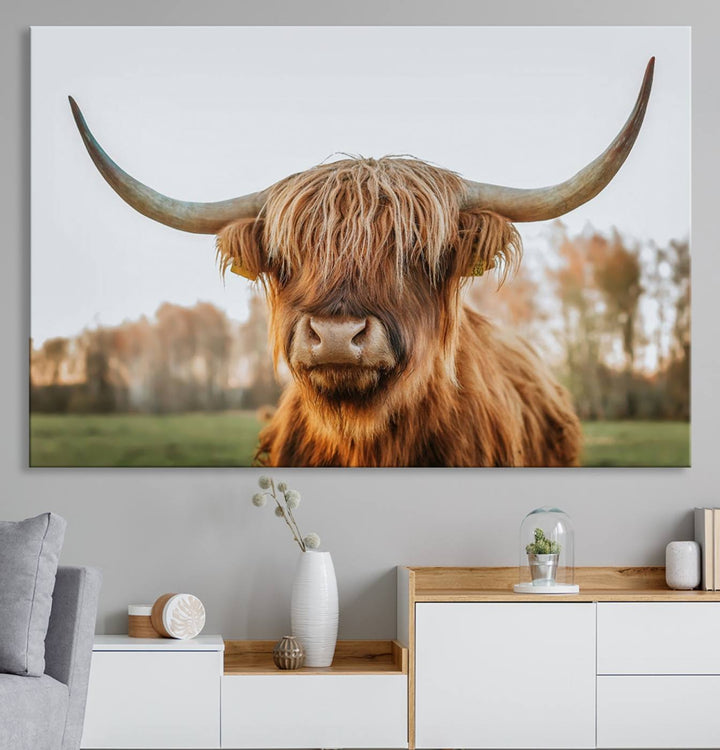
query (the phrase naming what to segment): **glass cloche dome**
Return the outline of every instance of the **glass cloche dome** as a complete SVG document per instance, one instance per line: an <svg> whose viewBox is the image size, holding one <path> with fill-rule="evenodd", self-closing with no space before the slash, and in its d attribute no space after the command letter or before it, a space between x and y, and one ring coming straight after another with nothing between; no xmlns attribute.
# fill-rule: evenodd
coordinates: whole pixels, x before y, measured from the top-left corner
<svg viewBox="0 0 720 750"><path fill-rule="evenodd" d="M548 594L566 594L579 592L579 587L574 581L574 532L569 516L559 509L546 506L531 511L524 519L520 528L518 582L514 587L514 591L519 593Z"/></svg>

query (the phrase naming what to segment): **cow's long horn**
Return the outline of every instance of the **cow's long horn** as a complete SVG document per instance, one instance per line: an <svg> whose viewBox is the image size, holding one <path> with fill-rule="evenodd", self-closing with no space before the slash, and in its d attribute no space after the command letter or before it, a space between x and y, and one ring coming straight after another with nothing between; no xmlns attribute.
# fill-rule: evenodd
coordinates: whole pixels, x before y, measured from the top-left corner
<svg viewBox="0 0 720 750"><path fill-rule="evenodd" d="M140 182L121 169L107 154L98 143L90 131L78 106L73 98L69 97L74 118L88 152L102 176L121 198L138 211L148 217L173 228L189 232L204 234L215 234L232 221L242 218L251 218L257 216L265 202L265 192L260 192L224 201L206 203L182 201L167 197Z"/></svg>
<svg viewBox="0 0 720 750"><path fill-rule="evenodd" d="M466 180L467 191L463 208L481 208L491 210L513 221L524 222L549 220L569 212L596 196L613 178L629 154L641 127L649 98L652 83L655 57L651 57L647 66L641 88L634 109L621 131L602 154L567 181L553 186L535 189L518 189Z"/></svg>

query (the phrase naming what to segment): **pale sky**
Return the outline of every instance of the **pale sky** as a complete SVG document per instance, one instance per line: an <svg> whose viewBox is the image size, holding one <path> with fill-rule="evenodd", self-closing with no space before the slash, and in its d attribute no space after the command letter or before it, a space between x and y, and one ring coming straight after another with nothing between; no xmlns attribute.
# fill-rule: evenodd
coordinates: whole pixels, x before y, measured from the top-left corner
<svg viewBox="0 0 720 750"><path fill-rule="evenodd" d="M179 199L214 201L254 192L340 152L373 156L408 153L454 170L471 179L521 187L542 186L565 180L594 158L612 141L632 109L648 58L656 56L655 80L645 121L635 147L617 176L599 196L563 218L572 233L589 223L604 232L615 226L632 238L663 243L688 236L690 228L690 28L681 27L163 27L34 27L32 31L32 335L37 346L49 337L74 335L96 324L111 325L153 313L163 300L189 306L200 300L212 302L238 320L246 317L250 288L247 281L229 274L224 286L214 261L214 237L188 234L159 225L133 211L104 182L86 152L72 119L66 96L74 95L100 145L130 174L163 193ZM519 224L528 253L545 224Z"/></svg>

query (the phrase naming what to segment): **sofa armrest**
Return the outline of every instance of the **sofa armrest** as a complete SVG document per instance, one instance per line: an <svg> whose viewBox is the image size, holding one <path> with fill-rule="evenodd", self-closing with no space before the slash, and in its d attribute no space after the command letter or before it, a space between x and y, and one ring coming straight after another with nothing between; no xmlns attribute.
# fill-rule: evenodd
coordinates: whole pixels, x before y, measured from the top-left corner
<svg viewBox="0 0 720 750"><path fill-rule="evenodd" d="M94 568L60 566L57 571L48 631L45 643L46 674L67 685L69 692L68 715L62 749L79 747L82 731L99 593L101 582L101 573Z"/></svg>

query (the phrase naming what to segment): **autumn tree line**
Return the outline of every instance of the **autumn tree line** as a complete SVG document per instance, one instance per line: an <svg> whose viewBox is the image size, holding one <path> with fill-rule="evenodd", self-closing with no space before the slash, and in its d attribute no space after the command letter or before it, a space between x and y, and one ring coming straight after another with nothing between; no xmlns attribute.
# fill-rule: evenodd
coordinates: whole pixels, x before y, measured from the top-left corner
<svg viewBox="0 0 720 750"><path fill-rule="evenodd" d="M237 408L251 409L276 402L281 389L275 380L267 340L267 317L265 303L258 297L252 297L248 319L244 324L230 320L223 311L208 303L199 303L189 308L167 303L161 304L152 321L146 317L114 327L98 326L75 337L48 339L38 349L31 345L30 380L31 411L77 413L138 412L161 413L223 410Z"/></svg>
<svg viewBox="0 0 720 750"><path fill-rule="evenodd" d="M544 251L529 250L518 274L498 290L490 277L474 282L469 291L470 300L481 311L525 336L539 351L571 393L579 416L584 419L690 419L690 261L687 241L672 241L666 247L631 242L616 231L607 235L590 230L570 237L561 223L552 226ZM246 322L238 323L210 303L200 303L188 308L164 302L151 320L146 317L114 327L97 326L74 337L49 339L37 348L31 345L30 380L31 410L45 412L78 413L139 412L162 413L202 410L253 409L276 402L282 388L274 377L267 337L267 312L263 299L254 295Z"/></svg>
<svg viewBox="0 0 720 750"><path fill-rule="evenodd" d="M591 229L570 238L562 224L557 222L548 239L549 252L539 268L524 263L515 279L497 290L476 284L470 293L479 309L510 324L534 344L572 395L578 415L585 420L620 419L657 419L690 420L690 366L691 348L690 325L690 258L688 241L672 241L665 247L630 242L615 230L607 236Z"/></svg>

